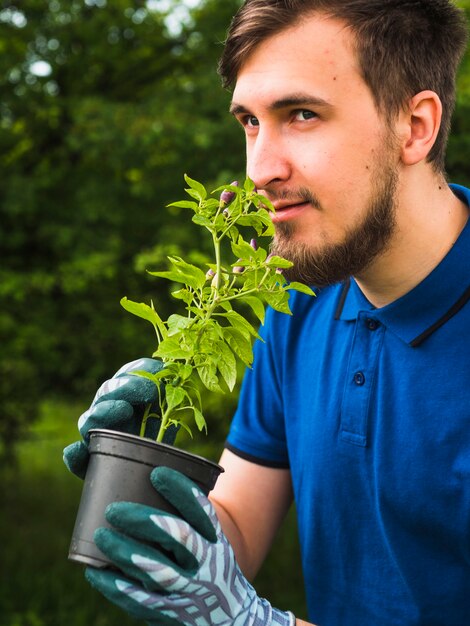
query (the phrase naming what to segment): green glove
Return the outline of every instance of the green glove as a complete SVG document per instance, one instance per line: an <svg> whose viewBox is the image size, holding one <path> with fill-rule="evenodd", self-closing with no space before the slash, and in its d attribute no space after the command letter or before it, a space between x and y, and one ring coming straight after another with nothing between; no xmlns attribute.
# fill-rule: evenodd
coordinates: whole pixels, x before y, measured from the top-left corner
<svg viewBox="0 0 470 626"><path fill-rule="evenodd" d="M267 600L260 598L239 569L232 549L222 530L214 509L208 499L195 484L176 471L163 467L152 470L151 479L155 489L181 513L183 519L143 505L125 502L113 503L108 507L106 515L108 521L122 532L101 528L95 532L95 543L123 572L87 568L86 576L90 583L110 600L136 618L146 620L149 625L224 626L293 626L295 619L292 614L273 608Z"/></svg>
<svg viewBox="0 0 470 626"><path fill-rule="evenodd" d="M126 364L109 380L103 383L97 392L90 408L81 415L78 421L78 427L83 440L71 444L64 449L63 457L66 465L70 471L81 478L85 477L89 456L88 448L89 438L89 430L93 428L106 428L137 435L140 433L142 418L147 405L155 403L158 399L158 387L151 381L143 377L131 374L131 372L144 371L151 373L157 373L163 366L161 361L148 358L142 358ZM159 419L148 419L146 429L145 436L154 439L158 430ZM177 430L171 427L165 433L164 443L172 444L175 438ZM152 407L152 412L158 409L156 405Z"/></svg>

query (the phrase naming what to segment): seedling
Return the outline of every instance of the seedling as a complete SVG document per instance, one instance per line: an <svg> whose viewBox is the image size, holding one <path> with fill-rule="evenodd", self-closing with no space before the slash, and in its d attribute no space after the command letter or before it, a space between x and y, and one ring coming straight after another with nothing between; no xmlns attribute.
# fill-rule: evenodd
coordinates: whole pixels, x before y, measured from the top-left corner
<svg viewBox="0 0 470 626"><path fill-rule="evenodd" d="M238 361L251 368L253 360L253 340L258 337L258 322L264 324L266 305L285 314L291 314L288 302L290 290L296 290L314 296L310 288L298 282L287 282L281 271L292 266L291 262L278 256L270 255L252 236L244 238L247 228L258 238L273 236L274 228L268 212L275 210L268 199L258 193L251 180L247 179L241 187L236 183L216 189L210 195L202 184L185 175L189 199L169 204L193 212L192 221L211 237L213 248L213 260L204 267L199 267L176 256L168 257L170 265L169 270L150 272L152 276L166 279L179 285L172 295L181 305L181 312L173 313L164 321L153 304L139 303L123 298L120 303L128 311L149 321L155 329L157 344L153 356L161 360L164 367L157 373L137 372L155 382L159 390L159 411L158 415L148 406L143 419L141 434L145 432L146 422L149 417L161 417L157 441L161 441L167 428L172 425L192 431L183 417L190 411L199 430L207 430L200 388L201 384L211 392L232 391L236 383ZM249 307L255 316L245 315ZM232 262L224 262L232 256Z"/></svg>

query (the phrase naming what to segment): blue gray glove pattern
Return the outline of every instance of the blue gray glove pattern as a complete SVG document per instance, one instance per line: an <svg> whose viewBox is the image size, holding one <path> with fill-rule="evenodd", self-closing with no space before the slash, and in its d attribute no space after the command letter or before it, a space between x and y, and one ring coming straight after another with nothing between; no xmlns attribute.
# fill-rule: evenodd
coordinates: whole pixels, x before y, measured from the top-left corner
<svg viewBox="0 0 470 626"><path fill-rule="evenodd" d="M208 626L294 626L295 620L293 614L273 608L267 600L260 598L239 569L232 549L223 532L215 511L209 500L194 483L175 470L162 467L153 470L151 479L155 489L178 510L183 519L143 505L124 502L114 503L108 507L106 518L118 530L101 528L95 532L95 540L98 546L116 565L122 573L110 570L86 569L86 576L90 583L111 601L136 618L145 620L151 626L163 625Z"/></svg>
<svg viewBox="0 0 470 626"><path fill-rule="evenodd" d="M81 478L85 476L89 458L88 445L90 428L106 428L137 435L140 433L142 419L146 406L158 402L158 388L153 382L146 378L131 373L143 371L156 374L163 366L161 361L149 358L141 358L128 363L121 367L111 379L104 382L98 390L89 409L82 414L77 422L82 441L78 441L66 447L63 454L64 462L70 471ZM157 432L159 419L148 419L145 437L155 438ZM176 434L176 429L170 427L163 442L172 444ZM157 404L151 410L157 410Z"/></svg>

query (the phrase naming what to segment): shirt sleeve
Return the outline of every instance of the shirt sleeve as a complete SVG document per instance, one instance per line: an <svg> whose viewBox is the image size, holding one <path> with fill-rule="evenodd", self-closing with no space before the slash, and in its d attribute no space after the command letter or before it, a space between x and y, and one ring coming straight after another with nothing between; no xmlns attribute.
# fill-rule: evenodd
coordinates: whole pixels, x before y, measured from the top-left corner
<svg viewBox="0 0 470 626"><path fill-rule="evenodd" d="M289 462L286 441L283 404L281 389L281 352L279 342L283 335L277 327L280 316L287 317L268 308L265 324L260 331L262 339L255 342L253 368L247 368L241 389L238 407L234 416L226 443L226 447L237 455L259 464L272 467L289 468Z"/></svg>

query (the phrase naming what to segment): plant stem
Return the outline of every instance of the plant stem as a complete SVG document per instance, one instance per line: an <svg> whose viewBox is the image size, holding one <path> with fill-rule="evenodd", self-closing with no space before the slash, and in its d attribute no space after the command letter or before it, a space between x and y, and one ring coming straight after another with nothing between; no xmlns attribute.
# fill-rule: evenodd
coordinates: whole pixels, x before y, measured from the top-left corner
<svg viewBox="0 0 470 626"><path fill-rule="evenodd" d="M162 414L161 419L161 421L156 441L158 442L162 442L165 432L169 416L170 411L166 411Z"/></svg>
<svg viewBox="0 0 470 626"><path fill-rule="evenodd" d="M218 239L215 231L212 231L212 236L214 248L214 252L216 264L215 283L213 286L214 295L213 293L212 301L205 314L204 323L205 323L211 318L214 311L220 302L220 295L219 293L222 269L221 258L221 252L220 239ZM198 342L202 331L202 327L199 333L197 341Z"/></svg>
<svg viewBox="0 0 470 626"><path fill-rule="evenodd" d="M150 414L151 408L151 403L150 403L146 405L144 413L142 420L140 432L140 436L143 437L145 436L146 427L149 414Z"/></svg>
<svg viewBox="0 0 470 626"><path fill-rule="evenodd" d="M216 265L216 283L214 288L215 290L215 295L214 300L217 300L219 293L220 284L221 276L221 252L220 239L218 239L216 234L214 231L212 234L214 249Z"/></svg>

